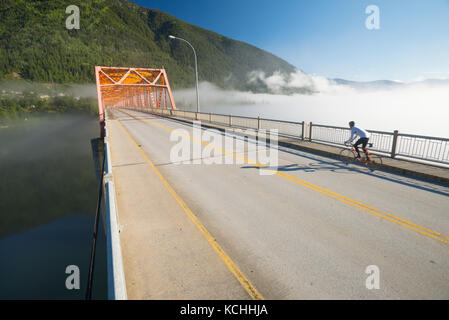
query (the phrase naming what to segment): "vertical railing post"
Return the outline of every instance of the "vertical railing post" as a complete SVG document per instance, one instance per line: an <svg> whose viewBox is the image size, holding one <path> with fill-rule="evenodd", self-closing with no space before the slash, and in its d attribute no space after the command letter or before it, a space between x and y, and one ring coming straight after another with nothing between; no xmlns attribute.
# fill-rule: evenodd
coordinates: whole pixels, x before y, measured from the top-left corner
<svg viewBox="0 0 449 320"><path fill-rule="evenodd" d="M258 117L258 121L257 130L259 131L261 128L261 120L259 115Z"/></svg>
<svg viewBox="0 0 449 320"><path fill-rule="evenodd" d="M232 116L230 113L229 118L229 126L232 127Z"/></svg>
<svg viewBox="0 0 449 320"><path fill-rule="evenodd" d="M391 154L391 158L395 158L396 156L397 142L399 133L398 130L395 130L393 134L393 140Z"/></svg>
<svg viewBox="0 0 449 320"><path fill-rule="evenodd" d="M209 123L213 123L211 121L211 113L209 113Z"/></svg>
<svg viewBox="0 0 449 320"><path fill-rule="evenodd" d="M301 140L304 140L305 138L305 121L302 121L302 127Z"/></svg>
<svg viewBox="0 0 449 320"><path fill-rule="evenodd" d="M314 123L310 122L309 129L309 140L311 143L312 139L312 132L313 124Z"/></svg>

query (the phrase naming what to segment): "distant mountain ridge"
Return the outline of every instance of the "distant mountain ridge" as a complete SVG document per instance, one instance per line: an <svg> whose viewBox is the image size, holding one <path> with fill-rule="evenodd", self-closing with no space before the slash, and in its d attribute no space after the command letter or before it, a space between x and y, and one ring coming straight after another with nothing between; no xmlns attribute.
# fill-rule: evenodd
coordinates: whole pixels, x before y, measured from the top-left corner
<svg viewBox="0 0 449 320"><path fill-rule="evenodd" d="M449 79L427 79L419 81L409 82L408 83L404 82L395 81L389 80L380 80L361 82L357 81L353 81L339 78L331 79L330 80L339 85L344 85L359 89L377 89L398 88L413 85L434 85L432 86L439 85L449 85Z"/></svg>
<svg viewBox="0 0 449 320"><path fill-rule="evenodd" d="M94 65L115 66L166 67L173 88L192 87L194 84L193 51L183 42L167 39L170 34L186 39L192 43L198 54L200 81L208 81L221 87L244 90L264 91L255 84L248 83L247 74L255 70L260 70L268 74L278 71L288 74L297 70L294 66L270 53L245 43L228 38L185 22L161 11L144 8L132 2L123 0L100 0L86 1L40 0L34 1L12 0L2 0L0 6L0 78L19 78L43 82L68 83L79 83L94 82ZM67 5L77 5L80 10L80 30L67 30L64 23L69 15L65 12Z"/></svg>

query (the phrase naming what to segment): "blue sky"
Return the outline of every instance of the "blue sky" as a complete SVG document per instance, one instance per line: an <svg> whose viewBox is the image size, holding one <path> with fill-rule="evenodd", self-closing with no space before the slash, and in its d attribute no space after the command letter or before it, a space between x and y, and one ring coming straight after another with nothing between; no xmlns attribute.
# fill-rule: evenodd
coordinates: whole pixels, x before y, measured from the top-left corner
<svg viewBox="0 0 449 320"><path fill-rule="evenodd" d="M231 38L246 42L273 53L308 73L333 78L342 78L360 81L384 79L398 80L407 82L427 78L449 78L449 0L276 0L146 0L135 0L135 2L148 8L159 9L185 21L216 32ZM365 12L367 5L377 5L380 10L380 30L368 30L364 24L368 16Z"/></svg>

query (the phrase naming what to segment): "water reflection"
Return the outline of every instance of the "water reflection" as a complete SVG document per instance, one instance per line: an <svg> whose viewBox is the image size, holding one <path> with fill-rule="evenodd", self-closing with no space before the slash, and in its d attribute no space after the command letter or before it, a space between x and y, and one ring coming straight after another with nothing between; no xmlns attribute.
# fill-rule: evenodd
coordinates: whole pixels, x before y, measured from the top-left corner
<svg viewBox="0 0 449 320"><path fill-rule="evenodd" d="M55 115L35 117L0 128L0 254L2 258L0 262L0 280L2 291L0 298L53 299L80 299L84 297L92 236L93 222L96 207L97 187L90 139L96 138L98 134L97 120L93 117L78 115ZM94 298L106 298L106 259L104 249L104 238L100 237L98 247L95 279L94 284ZM65 267L70 264L78 265L81 271L81 290L69 291L65 288Z"/></svg>

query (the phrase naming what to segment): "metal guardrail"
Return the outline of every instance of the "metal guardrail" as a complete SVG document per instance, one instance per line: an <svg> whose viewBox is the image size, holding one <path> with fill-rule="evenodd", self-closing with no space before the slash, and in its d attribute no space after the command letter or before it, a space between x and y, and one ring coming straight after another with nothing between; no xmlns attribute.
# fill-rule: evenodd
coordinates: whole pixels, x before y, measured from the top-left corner
<svg viewBox="0 0 449 320"><path fill-rule="evenodd" d="M445 138L406 134L399 133L398 131L390 132L367 130L371 133L370 142L373 146L370 150L390 156L392 158L399 157L436 163L449 164L449 139ZM314 141L336 145L343 145L350 135L350 129L348 128L320 125L310 123L310 128L309 141Z"/></svg>
<svg viewBox="0 0 449 320"><path fill-rule="evenodd" d="M310 123L309 126L310 130L309 137L309 141L321 142L323 143L341 146L343 146L345 141L350 137L350 129L348 128L331 126L321 125ZM390 156L394 157L393 149L393 145L395 140L395 133L379 131L367 130L371 133L370 141L373 145L370 150L381 153L390 155Z"/></svg>
<svg viewBox="0 0 449 320"><path fill-rule="evenodd" d="M199 113L183 110L168 110L154 109L149 112L162 115L173 116L190 120L198 120L207 123L245 129L264 130L277 129L279 136L289 137L304 140L304 130L305 122L297 122L269 119L248 117L210 113Z"/></svg>
<svg viewBox="0 0 449 320"><path fill-rule="evenodd" d="M416 135L404 134L399 134L397 144L397 155L415 159L430 161L445 164L449 164L449 139L434 137L429 137Z"/></svg>
<svg viewBox="0 0 449 320"><path fill-rule="evenodd" d="M350 129L345 127L340 127L301 122L295 122L280 120L210 113L199 113L183 110L146 109L141 111L193 120L198 120L203 122L225 126L257 130L264 129L268 130L277 128L279 136L281 136L314 142L339 146L343 146L345 141L350 137ZM449 138L433 137L399 133L398 131L390 132L371 130L367 130L371 133L370 142L374 145L370 149L371 151L395 158L399 156L411 160L419 160L437 164L449 164Z"/></svg>

